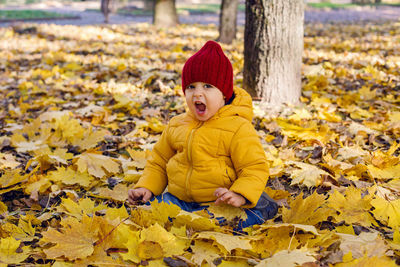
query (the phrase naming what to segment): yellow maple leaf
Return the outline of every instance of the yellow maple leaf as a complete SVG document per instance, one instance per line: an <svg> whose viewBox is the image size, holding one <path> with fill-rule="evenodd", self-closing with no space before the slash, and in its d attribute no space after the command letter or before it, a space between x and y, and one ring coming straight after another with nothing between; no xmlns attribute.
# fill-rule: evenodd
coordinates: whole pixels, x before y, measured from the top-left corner
<svg viewBox="0 0 400 267"><path fill-rule="evenodd" d="M377 256L371 257L370 257L366 255L361 258L355 259L353 259L353 260L341 263L338 263L333 266L338 267L373 267L380 266L391 267L395 267L399 266L389 257L387 256L375 257Z"/></svg>
<svg viewBox="0 0 400 267"><path fill-rule="evenodd" d="M351 105L346 108L346 110L350 113L350 117L355 120L363 119L367 119L372 117L374 115L370 112L369 112L366 110L354 105Z"/></svg>
<svg viewBox="0 0 400 267"><path fill-rule="evenodd" d="M253 248L252 251L260 254L264 258L269 257L278 251L288 249L293 249L298 248L301 244L298 238L300 236L299 232L301 229L296 230L293 225L288 224L276 227L272 227L264 228L264 224L261 229L256 231L252 236L253 240L251 242ZM308 233L305 234L309 235Z"/></svg>
<svg viewBox="0 0 400 267"><path fill-rule="evenodd" d="M116 259L109 255L108 254L101 246L96 246L95 245L93 254L88 257L83 259L79 259L75 260L73 266L122 266L126 265L119 259ZM56 267L53 264L52 267ZM63 266L61 267L65 267L67 266Z"/></svg>
<svg viewBox="0 0 400 267"><path fill-rule="evenodd" d="M314 226L310 225L297 224L289 223L281 223L277 224L273 223L275 224L261 224L255 233L259 234L259 233L264 231L266 229L277 228L281 228L286 227L295 230L301 230L306 232L310 232L314 234L315 235L319 235L318 231L317 230Z"/></svg>
<svg viewBox="0 0 400 267"><path fill-rule="evenodd" d="M1 228L3 232L7 233L10 236L18 240L23 241L31 241L36 238L35 237L30 235L27 233L21 228L15 224L9 223L4 223Z"/></svg>
<svg viewBox="0 0 400 267"><path fill-rule="evenodd" d="M222 217L229 221L230 220L232 220L236 218L241 218L239 219L245 220L247 219L247 215L244 209L239 208L231 206L231 205L224 204L216 205L212 202L207 209L209 211L213 214L215 218Z"/></svg>
<svg viewBox="0 0 400 267"><path fill-rule="evenodd" d="M154 259L158 259L163 257L164 253L160 243L151 241L145 241L147 240L140 242L137 249L137 254L139 258L145 260Z"/></svg>
<svg viewBox="0 0 400 267"><path fill-rule="evenodd" d="M283 222L310 225L314 225L327 219L327 217L331 215L332 211L324 206L326 202L325 196L318 194L315 191L312 195L304 199L303 198L303 192L294 200L290 204L290 209L283 207L282 212L282 216Z"/></svg>
<svg viewBox="0 0 400 267"><path fill-rule="evenodd" d="M5 238L1 238L0 241L0 263L7 264L19 264L26 259L29 255L24 249L22 252L17 252L17 248L18 250L22 241L16 239L12 237L7 237Z"/></svg>
<svg viewBox="0 0 400 267"><path fill-rule="evenodd" d="M290 120L297 121L301 121L305 119L312 119L312 115L309 111L304 108L298 109L300 108L298 108L294 110L294 114L290 115L288 118Z"/></svg>
<svg viewBox="0 0 400 267"><path fill-rule="evenodd" d="M43 249L44 252L49 258L54 259L60 257L65 257L70 260L73 260L85 258L91 255L94 251L94 245L98 238L99 224L100 220L98 216L89 217L84 215L81 222L77 218L70 217L61 221L61 222L64 227L58 231L53 228L49 228L46 232L42 232L43 237L41 242L57 244L56 245L47 249Z"/></svg>
<svg viewBox="0 0 400 267"><path fill-rule="evenodd" d="M56 171L49 172L47 176L48 179L54 182L59 182L68 185L78 184L84 187L88 187L91 183L93 181L93 177L89 175L89 174L85 172L85 173L78 172L74 170L70 167L64 168L66 167L58 167Z"/></svg>
<svg viewBox="0 0 400 267"><path fill-rule="evenodd" d="M123 233L125 234L123 235L127 236L127 242L125 243L125 247L129 249L127 253L119 253L122 257L124 260L128 260L133 262L135 263L139 263L140 259L138 253L138 249L140 241L140 232L138 231L133 231L129 230Z"/></svg>
<svg viewBox="0 0 400 267"><path fill-rule="evenodd" d="M175 225L180 226L185 225L189 228L193 228L194 230L207 231L213 230L218 228L218 227L214 221L208 218L204 217L192 212L187 212L183 210L181 210L179 214L176 217L175 221Z"/></svg>
<svg viewBox="0 0 400 267"><path fill-rule="evenodd" d="M325 121L337 123L342 121L342 117L334 112L322 111L319 110L318 113L318 118Z"/></svg>
<svg viewBox="0 0 400 267"><path fill-rule="evenodd" d="M298 184L302 184L308 187L318 186L321 182L322 181L322 177L320 176L325 175L329 176L331 175L327 172L313 165L301 162L291 161L286 162L287 165L295 165L298 169L291 170L289 173L291 174L292 180L291 185Z"/></svg>
<svg viewBox="0 0 400 267"><path fill-rule="evenodd" d="M83 173L87 171L90 174L96 177L101 178L107 175L105 171L112 174L118 173L120 170L120 165L116 161L116 159L102 155L102 154L95 151L88 151L81 154L76 157L76 164L79 172Z"/></svg>
<svg viewBox="0 0 400 267"><path fill-rule="evenodd" d="M378 134L378 132L362 124L357 123L353 121L348 127L347 129L351 135L356 135L360 132L364 132L368 134Z"/></svg>
<svg viewBox="0 0 400 267"><path fill-rule="evenodd" d="M376 218L384 223L386 223L389 227L396 228L400 226L400 199L398 199L393 201L389 201L383 198L377 196L376 198L371 201L372 206L375 208L372 212Z"/></svg>
<svg viewBox="0 0 400 267"><path fill-rule="evenodd" d="M328 200L327 205L332 208L337 212L332 215L336 220L336 222L344 221L348 224L359 224L366 227L370 227L374 223L376 224L374 219L369 212L372 207L371 203L372 197L371 195L366 195L362 198L362 190L352 187L348 187L344 195L335 190L333 194L331 194Z"/></svg>
<svg viewBox="0 0 400 267"><path fill-rule="evenodd" d="M85 133L84 137L80 140L76 140L71 144L79 146L82 149L88 149L96 147L97 144L101 141L103 141L106 135L110 135L110 132L104 129L96 131L92 131L91 129L88 129Z"/></svg>
<svg viewBox="0 0 400 267"><path fill-rule="evenodd" d="M54 164L59 163L66 165L68 164L68 160L72 159L73 158L73 154L67 152L67 149L56 148L53 152L49 147L45 147L34 151L35 156L34 160L39 162L42 170L45 170L49 168Z"/></svg>
<svg viewBox="0 0 400 267"><path fill-rule="evenodd" d="M93 215L98 211L107 209L107 206L103 204L96 205L96 203L89 198L86 198L80 199L78 203L77 203L72 200L68 198L62 198L61 201L62 201L61 205L56 208L60 212L64 212L75 217L80 219L83 215L88 215L92 216Z"/></svg>
<svg viewBox="0 0 400 267"><path fill-rule="evenodd" d="M164 256L181 255L187 247L187 242L177 237L171 233L166 230L157 223L149 227L142 230L141 233L141 240L156 242L161 246Z"/></svg>
<svg viewBox="0 0 400 267"><path fill-rule="evenodd" d="M193 245L191 247L193 253L191 259L196 266L201 266L204 261L208 263L211 266L216 266L213 261L218 258L219 258L221 252L217 247L213 246L212 242L207 242L199 240L195 240Z"/></svg>
<svg viewBox="0 0 400 267"><path fill-rule="evenodd" d="M139 151L128 148L127 147L127 151L132 159L133 159L133 165L138 168L142 169L145 167L147 160L148 154L150 154L146 151Z"/></svg>
<svg viewBox="0 0 400 267"><path fill-rule="evenodd" d="M4 203L0 201L0 215L4 216L4 218L8 210L8 208Z"/></svg>
<svg viewBox="0 0 400 267"><path fill-rule="evenodd" d="M118 223L125 219L129 217L126 207L122 206L119 208L112 208L108 207L106 210L106 213L105 218L109 221L113 221L117 219Z"/></svg>
<svg viewBox="0 0 400 267"><path fill-rule="evenodd" d="M196 239L206 239L215 241L218 245L218 246L224 254L225 255L235 249L249 250L253 249L250 243L250 239L248 239L238 236L234 236L230 234L226 234L217 232L210 232L204 231L206 232L201 232L194 237ZM220 248L222 247L223 249Z"/></svg>
<svg viewBox="0 0 400 267"><path fill-rule="evenodd" d="M310 122L310 125L300 126L294 124L288 121L281 119L276 120L281 129L283 134L288 136L292 138L304 140L317 140L323 143L328 142L329 140L334 138L336 134L331 131L327 125L323 125L319 126L313 121Z"/></svg>
<svg viewBox="0 0 400 267"><path fill-rule="evenodd" d="M128 196L128 192L129 188L127 186L120 183L121 184L117 184L112 190L108 188L104 188L104 187L98 189L98 195L95 196L108 199L112 199L120 202L124 202L127 200Z"/></svg>
<svg viewBox="0 0 400 267"><path fill-rule="evenodd" d="M54 124L55 131L55 135L62 139L64 139L70 143L73 144L78 140L82 139L84 137L85 131L85 130L81 125L79 121L73 118L71 118L69 114L67 114L60 117L56 118Z"/></svg>
<svg viewBox="0 0 400 267"><path fill-rule="evenodd" d="M283 250L276 253L270 258L265 259L258 263L256 266L260 267L265 266L295 266L302 265L305 263L311 262L315 262L317 260L312 256L316 254L310 251L298 249L294 249L296 250Z"/></svg>
<svg viewBox="0 0 400 267"><path fill-rule="evenodd" d="M151 204L151 211L154 218L157 221L163 225L169 221L169 218L174 218L181 212L181 208L178 206L172 203L167 204L169 203L163 202L153 201Z"/></svg>
<svg viewBox="0 0 400 267"><path fill-rule="evenodd" d="M30 176L30 180L33 180L33 182L31 182L27 185L24 187L24 191L29 194L32 199L38 200L38 193L43 193L47 190L53 185L51 183L45 176L41 175L35 175L37 174Z"/></svg>
<svg viewBox="0 0 400 267"><path fill-rule="evenodd" d="M0 178L0 184L2 188L12 186L19 183L24 181L27 179L27 175L21 175L20 172L22 170L18 169L10 170L6 169L4 173Z"/></svg>
<svg viewBox="0 0 400 267"><path fill-rule="evenodd" d="M163 124L160 120L155 117L151 117L153 118L147 118L147 125L142 125L149 131L155 133L160 133L165 129L166 125Z"/></svg>
<svg viewBox="0 0 400 267"><path fill-rule="evenodd" d="M369 154L369 153L358 146L348 147L344 146L346 147L343 147L339 148L338 152L338 156L337 160L346 160L356 158L362 158Z"/></svg>
<svg viewBox="0 0 400 267"><path fill-rule="evenodd" d="M392 166L391 166L384 168L378 168L372 165L367 165L368 170L372 178L380 179L380 180L399 179L400 177L400 164Z"/></svg>
<svg viewBox="0 0 400 267"><path fill-rule="evenodd" d="M15 168L21 164L20 162L16 161L14 156L10 154L0 153L0 170L8 168L14 169Z"/></svg>

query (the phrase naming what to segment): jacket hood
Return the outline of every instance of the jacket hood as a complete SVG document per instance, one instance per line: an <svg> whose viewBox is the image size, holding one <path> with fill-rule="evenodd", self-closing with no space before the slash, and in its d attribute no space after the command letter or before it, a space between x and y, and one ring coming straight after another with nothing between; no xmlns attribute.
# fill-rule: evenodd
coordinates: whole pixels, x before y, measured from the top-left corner
<svg viewBox="0 0 400 267"><path fill-rule="evenodd" d="M238 116L242 117L251 122L252 122L253 116L253 112L252 99L250 95L243 89L236 87L234 87L234 91L235 97L232 103L223 107L218 111L217 116Z"/></svg>

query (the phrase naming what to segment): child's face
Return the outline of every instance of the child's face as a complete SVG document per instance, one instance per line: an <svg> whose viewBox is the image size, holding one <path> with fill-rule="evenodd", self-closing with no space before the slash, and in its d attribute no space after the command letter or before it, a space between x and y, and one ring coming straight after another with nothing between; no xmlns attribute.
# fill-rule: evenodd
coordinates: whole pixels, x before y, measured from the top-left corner
<svg viewBox="0 0 400 267"><path fill-rule="evenodd" d="M199 121L206 121L216 114L220 108L225 105L224 97L221 91L217 88L212 85L206 83L200 82L191 83L186 89L185 92L186 101L189 109Z"/></svg>

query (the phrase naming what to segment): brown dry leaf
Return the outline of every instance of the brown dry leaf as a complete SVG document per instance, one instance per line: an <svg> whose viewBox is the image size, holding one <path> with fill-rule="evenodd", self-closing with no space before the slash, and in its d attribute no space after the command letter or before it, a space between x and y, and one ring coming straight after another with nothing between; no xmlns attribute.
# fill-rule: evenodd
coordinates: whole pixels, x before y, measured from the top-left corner
<svg viewBox="0 0 400 267"><path fill-rule="evenodd" d="M378 233L368 233L362 232L359 236L354 235L342 234L338 233L341 239L340 246L341 251L345 254L351 252L353 258L360 258L367 254L370 257L375 257L373 256L380 257L385 256L385 254L388 249L383 239L379 235Z"/></svg>

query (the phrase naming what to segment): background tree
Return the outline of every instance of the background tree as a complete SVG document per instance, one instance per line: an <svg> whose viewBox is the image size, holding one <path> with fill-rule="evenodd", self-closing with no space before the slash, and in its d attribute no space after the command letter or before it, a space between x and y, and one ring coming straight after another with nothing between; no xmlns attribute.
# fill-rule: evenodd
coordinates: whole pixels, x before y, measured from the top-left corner
<svg viewBox="0 0 400 267"><path fill-rule="evenodd" d="M122 4L127 2L127 0L101 0L101 12L103 13L104 17L104 22L107 23L109 22L109 15L112 13L116 12L119 6Z"/></svg>
<svg viewBox="0 0 400 267"><path fill-rule="evenodd" d="M298 102L301 92L301 70L303 46L304 0L246 0L246 15L244 40L244 69L243 86L252 96L270 104L294 103Z"/></svg>
<svg viewBox="0 0 400 267"><path fill-rule="evenodd" d="M153 24L160 27L169 27L174 26L179 23L176 7L175 0L155 0L154 10L153 15Z"/></svg>
<svg viewBox="0 0 400 267"><path fill-rule="evenodd" d="M111 5L112 0L101 0L101 11L103 14L104 18L104 22L107 23L109 22L109 15L111 12Z"/></svg>
<svg viewBox="0 0 400 267"><path fill-rule="evenodd" d="M143 0L143 10L148 11L153 11L154 7L154 0Z"/></svg>
<svg viewBox="0 0 400 267"><path fill-rule="evenodd" d="M223 43L230 44L236 36L237 14L238 4L238 0L222 0L220 13L219 24L219 36L218 40Z"/></svg>

